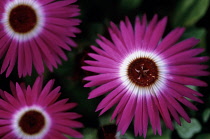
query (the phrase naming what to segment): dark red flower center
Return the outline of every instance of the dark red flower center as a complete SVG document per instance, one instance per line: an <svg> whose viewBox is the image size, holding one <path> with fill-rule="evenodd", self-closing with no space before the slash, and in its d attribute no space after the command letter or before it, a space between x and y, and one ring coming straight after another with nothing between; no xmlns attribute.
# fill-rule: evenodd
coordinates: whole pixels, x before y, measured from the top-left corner
<svg viewBox="0 0 210 139"><path fill-rule="evenodd" d="M20 119L19 123L19 127L21 128L24 133L32 135L33 134L39 133L43 128L45 124L45 119L42 113L39 112L34 110L29 110L31 111L28 111L25 113L23 115Z"/></svg>
<svg viewBox="0 0 210 139"><path fill-rule="evenodd" d="M37 17L36 13L33 8L27 5L19 5L15 7L11 10L11 11L9 15L9 23L11 27L15 32L20 33L26 33L31 31L36 26L37 22Z"/></svg>
<svg viewBox="0 0 210 139"><path fill-rule="evenodd" d="M128 71L127 73L130 80L135 84L139 86L144 87L152 85L158 78L158 69L154 61L148 58L140 58L136 59L129 64Z"/></svg>

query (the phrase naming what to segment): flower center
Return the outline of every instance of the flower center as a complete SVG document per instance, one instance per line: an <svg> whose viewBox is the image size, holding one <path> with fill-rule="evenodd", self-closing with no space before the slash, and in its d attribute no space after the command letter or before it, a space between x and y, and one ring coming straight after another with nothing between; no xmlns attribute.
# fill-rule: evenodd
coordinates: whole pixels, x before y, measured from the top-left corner
<svg viewBox="0 0 210 139"><path fill-rule="evenodd" d="M43 128L45 124L45 117L39 112L34 110L30 110L23 114L19 121L19 123L18 123L20 128L21 128L24 133L32 135L33 134L39 133Z"/></svg>
<svg viewBox="0 0 210 139"><path fill-rule="evenodd" d="M12 9L9 15L9 23L11 27L15 32L22 33L26 33L31 31L32 30L33 30L37 23L37 18L35 10L31 7L27 5L22 5L24 4L16 6Z"/></svg>
<svg viewBox="0 0 210 139"><path fill-rule="evenodd" d="M152 85L158 78L158 69L154 61L148 58L139 58L134 60L129 64L129 66L127 72L129 79L134 83L139 86L144 87Z"/></svg>

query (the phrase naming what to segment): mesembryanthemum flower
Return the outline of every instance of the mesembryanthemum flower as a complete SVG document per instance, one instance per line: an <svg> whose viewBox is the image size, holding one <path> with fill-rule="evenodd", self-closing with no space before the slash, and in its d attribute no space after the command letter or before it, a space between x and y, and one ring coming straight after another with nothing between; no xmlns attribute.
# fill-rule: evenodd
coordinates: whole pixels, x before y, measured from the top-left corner
<svg viewBox="0 0 210 139"><path fill-rule="evenodd" d="M159 21L156 14L147 26L146 16L143 16L142 21L137 17L133 28L128 18L120 22L119 28L113 23L111 23L111 28L109 28L109 33L111 37L111 41L102 36L96 40L100 48L92 46L92 49L97 53L89 53L89 56L94 60L86 60L87 66L81 67L96 74L83 79L89 81L84 87L88 87L99 86L90 92L89 99L108 93L108 94L97 107L97 111L101 110L100 115L116 105L116 106L111 119L115 119L118 126L117 130L124 134L133 119L134 123L134 129L135 135L143 135L145 138L149 122L151 124L154 134L158 133L160 135L162 134L161 127L161 117L169 129L173 129L172 118L180 125L180 117L183 117L189 123L190 119L180 103L194 110L198 110L188 99L199 102L203 102L196 96L202 96L202 94L187 87L186 85L201 86L207 86L206 83L194 77L195 76L205 76L210 74L205 70L208 66L201 64L210 58L206 56L195 57L205 50L202 48L191 48L199 42L199 39L190 38L177 43L184 31L184 28L177 28L170 32L166 37L162 38L167 22L167 17Z"/></svg>
<svg viewBox="0 0 210 139"><path fill-rule="evenodd" d="M67 103L68 99L57 100L61 93L59 93L60 87L56 87L55 89L52 89L55 80L50 80L42 89L42 83L43 81L39 76L32 87L28 86L27 88L24 86L16 83L16 87L14 84L11 84L11 88L12 94L0 90L0 96L2 97L0 100L0 138L3 139L67 139L66 135L78 138L82 138L82 134L75 130L74 128L79 128L83 127L83 124L75 120L76 119L82 116L74 112L67 112L78 104L74 103Z"/></svg>
<svg viewBox="0 0 210 139"><path fill-rule="evenodd" d="M56 69L59 63L61 65L61 59L67 60L67 57L64 52L64 49L69 51L71 50L70 46L76 47L76 43L72 39L71 37L75 37L75 33L79 33L81 31L74 26L79 25L80 21L79 19L75 19L74 17L79 15L79 11L78 6L73 4L77 0L63 0L59 1L51 0L0 0L0 58L4 57L0 72L2 73L6 71L6 76L9 76L17 61L17 66L19 77L29 75L31 75L32 69L34 67L39 75L44 72L44 65L46 65L51 72L55 66Z"/></svg>

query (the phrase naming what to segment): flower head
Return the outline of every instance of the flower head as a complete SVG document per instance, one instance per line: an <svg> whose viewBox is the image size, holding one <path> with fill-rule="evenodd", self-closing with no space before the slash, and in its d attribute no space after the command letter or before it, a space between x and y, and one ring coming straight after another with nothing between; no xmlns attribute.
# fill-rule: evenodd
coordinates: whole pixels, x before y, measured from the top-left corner
<svg viewBox="0 0 210 139"><path fill-rule="evenodd" d="M54 66L56 68L58 64L61 64L61 59L68 60L63 50L71 50L69 46L75 47L76 43L70 37L75 37L75 33L80 33L80 29L74 27L80 23L80 19L74 19L75 16L79 15L79 11L78 6L72 4L77 0L63 0L59 1L49 0L1 0L0 5L0 14L1 12L0 21L0 58L5 57L1 67L1 73L6 72L6 76L9 76L17 61L17 67L19 76L31 75L33 65L38 73L38 74L42 74L44 71L44 64L52 71Z"/></svg>
<svg viewBox="0 0 210 139"><path fill-rule="evenodd" d="M39 76L32 87L28 86L27 89L24 85L16 83L16 87L13 83L11 86L12 94L6 92L0 91L1 98L0 101L0 137L3 139L12 139L16 138L27 139L51 139L55 138L60 139L67 138L63 135L68 135L73 137L82 138L82 134L72 128L80 128L84 126L79 122L74 120L82 116L74 112L66 112L75 107L77 103L67 103L68 99L65 99L57 101L57 100L60 95L59 91L61 87L57 87L52 90L54 80L49 81L43 89L42 86L42 80Z"/></svg>
<svg viewBox="0 0 210 139"><path fill-rule="evenodd" d="M197 55L204 51L202 48L191 48L199 42L199 40L192 38L177 42L183 33L185 28L177 28L172 31L162 39L163 34L167 23L167 17L159 21L156 14L147 26L146 16L144 15L141 21L137 16L134 27L133 28L128 18L120 22L119 29L113 22L108 30L111 37L111 41L102 36L96 40L100 48L92 46L92 49L97 53L90 53L89 56L94 60L86 60L87 66L83 66L83 68L96 74L83 79L89 81L84 87L88 87L99 86L90 92L89 99L108 93L108 94L97 107L97 111L101 110L100 116L101 115L115 105L116 106L111 119L115 119L118 126L118 130L123 134L125 133L132 120L134 121L134 129L135 135L142 135L146 138L148 123L150 123L155 135L157 131L160 136L162 134L161 127L161 117L169 129L173 130L172 118L180 125L180 117L183 117L186 121L190 122L190 119L180 103L194 110L198 109L187 99L189 99L199 102L203 102L196 96L202 96L202 94L187 87L186 85L201 86L207 86L206 83L193 77L198 76L205 76L210 74L204 70L208 67L200 63L206 62L209 58L205 56L197 57Z"/></svg>

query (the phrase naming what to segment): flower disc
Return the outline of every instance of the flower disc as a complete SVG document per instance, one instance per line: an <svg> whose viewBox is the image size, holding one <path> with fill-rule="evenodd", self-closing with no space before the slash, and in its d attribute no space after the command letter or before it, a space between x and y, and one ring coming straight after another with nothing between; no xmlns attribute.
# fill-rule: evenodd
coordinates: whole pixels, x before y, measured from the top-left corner
<svg viewBox="0 0 210 139"><path fill-rule="evenodd" d="M158 69L156 65L151 59L145 58L138 58L133 61L132 61L128 67L128 73L127 73L130 80L137 85L143 87L152 85L157 79L158 77Z"/></svg>
<svg viewBox="0 0 210 139"><path fill-rule="evenodd" d="M37 18L36 11L31 7L27 5L19 5L17 6L12 9L11 10L9 16L9 23L11 27L15 32L20 33L25 33L29 32L35 28L37 24Z"/></svg>

